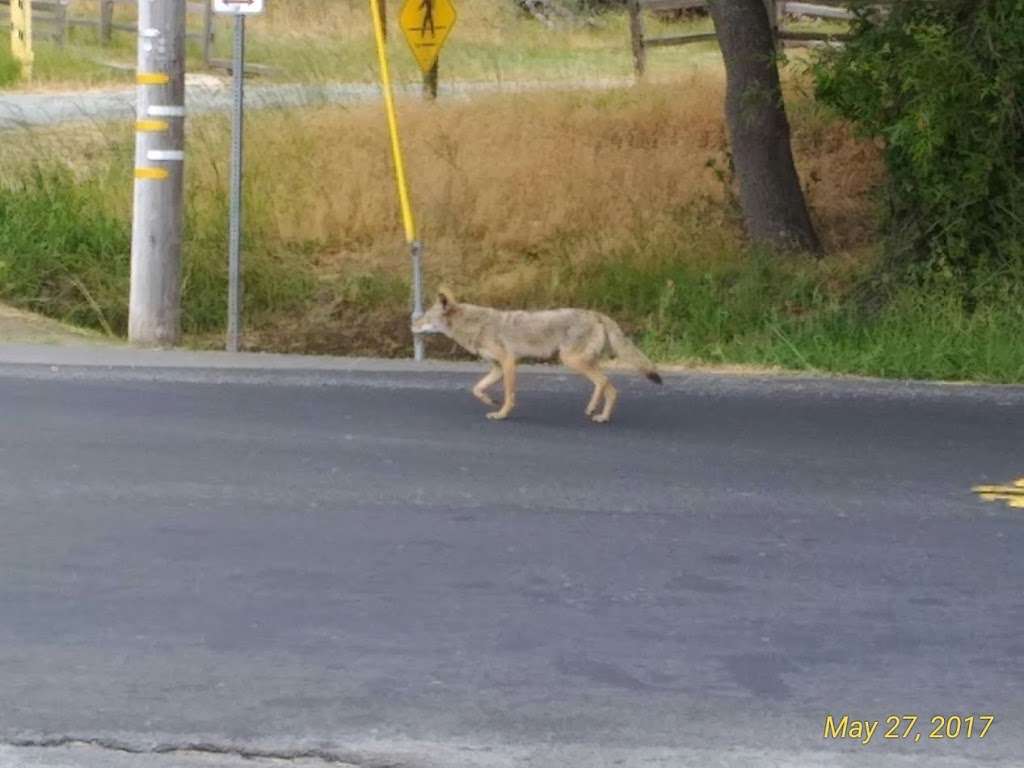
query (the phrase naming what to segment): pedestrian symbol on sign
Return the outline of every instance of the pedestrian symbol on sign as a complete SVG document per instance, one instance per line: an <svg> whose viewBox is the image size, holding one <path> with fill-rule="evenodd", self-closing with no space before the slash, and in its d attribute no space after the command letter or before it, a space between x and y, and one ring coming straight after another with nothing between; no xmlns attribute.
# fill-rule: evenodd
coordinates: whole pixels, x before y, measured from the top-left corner
<svg viewBox="0 0 1024 768"><path fill-rule="evenodd" d="M423 13L423 19L420 31L421 37L424 37L427 29L429 26L431 37L436 37L433 15L433 0L423 0L419 8Z"/></svg>

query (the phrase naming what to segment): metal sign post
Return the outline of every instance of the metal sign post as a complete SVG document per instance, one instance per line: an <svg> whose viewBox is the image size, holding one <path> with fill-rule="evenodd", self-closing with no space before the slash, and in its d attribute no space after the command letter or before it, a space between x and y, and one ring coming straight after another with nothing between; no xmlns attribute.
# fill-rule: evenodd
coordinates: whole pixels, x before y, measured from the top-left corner
<svg viewBox="0 0 1024 768"><path fill-rule="evenodd" d="M229 248L229 272L227 338L226 349L230 352L238 352L240 344L241 322L241 242L244 146L243 142L244 112L245 16L264 13L264 0L214 0L214 13L235 16L233 59L232 66L233 82L232 136L231 151Z"/></svg>
<svg viewBox="0 0 1024 768"><path fill-rule="evenodd" d="M237 14L234 20L233 77L232 133L230 175L229 271L227 341L227 351L238 352L241 322L241 244L242 184L244 149L244 79L245 15Z"/></svg>

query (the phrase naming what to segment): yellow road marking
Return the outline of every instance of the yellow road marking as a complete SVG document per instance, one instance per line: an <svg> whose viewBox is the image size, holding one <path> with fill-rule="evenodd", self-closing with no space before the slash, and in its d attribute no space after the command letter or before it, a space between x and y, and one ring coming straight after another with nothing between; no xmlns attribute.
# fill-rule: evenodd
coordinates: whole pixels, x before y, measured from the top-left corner
<svg viewBox="0 0 1024 768"><path fill-rule="evenodd" d="M977 493L982 500L990 502L1002 502L1013 508L1024 508L1024 478L1020 478L1007 485L980 485L972 487L972 492Z"/></svg>
<svg viewBox="0 0 1024 768"><path fill-rule="evenodd" d="M1024 496L1024 488L1015 484L1011 486L989 485L976 486L972 488L973 492L984 495L989 494L1016 495Z"/></svg>

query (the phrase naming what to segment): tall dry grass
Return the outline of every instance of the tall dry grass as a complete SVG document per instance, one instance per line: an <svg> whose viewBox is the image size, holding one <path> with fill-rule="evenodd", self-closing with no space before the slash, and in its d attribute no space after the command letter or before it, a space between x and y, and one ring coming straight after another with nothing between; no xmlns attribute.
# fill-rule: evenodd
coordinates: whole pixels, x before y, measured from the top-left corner
<svg viewBox="0 0 1024 768"><path fill-rule="evenodd" d="M743 263L742 226L732 199L727 137L721 113L722 76L708 72L665 85L600 92L508 94L426 104L416 98L400 101L400 120L415 212L426 249L427 284L449 282L473 300L504 306L542 306L565 303L611 305L640 324L651 302L616 298L614 285L592 278L607 264L625 264L664 283L667 268L715 269ZM379 105L253 112L248 123L246 238L252 341L263 347L340 352L400 352L407 340L408 270L383 112ZM870 190L881 172L878 151L795 96L792 102L795 152L816 220L833 252L854 252L873 237ZM229 132L225 117L204 117L188 121L186 325L199 335L221 323ZM0 146L0 162L10 179L23 178L33 164L58 162L89 188L92 209L127 228L131 211L131 126L99 127L25 133ZM114 306L105 315L121 317L124 309ZM124 302L112 286L109 302ZM598 297L587 286L606 285ZM47 182L41 197L52 194L53 182ZM289 288L284 275L298 276Z"/></svg>
<svg viewBox="0 0 1024 768"><path fill-rule="evenodd" d="M670 86L578 94L540 94L481 98L472 102L402 103L400 119L414 207L428 251L429 277L470 284L484 298L514 300L556 265L552 256L578 263L633 249L641 259L645 243L677 239L677 259L710 260L737 248L741 233L729 200L727 137L721 113L723 83L719 76L704 75ZM330 271L375 268L401 272L406 266L384 117L378 107L261 115L250 127L250 146L257 147L247 171L259 215L272 241L315 243L319 268ZM876 148L853 138L848 130L807 108L795 114L795 149L810 204L831 250L847 250L868 241L872 235L870 190L881 172ZM193 136L198 152L190 170L210 193L223 187L223 141L205 127Z"/></svg>

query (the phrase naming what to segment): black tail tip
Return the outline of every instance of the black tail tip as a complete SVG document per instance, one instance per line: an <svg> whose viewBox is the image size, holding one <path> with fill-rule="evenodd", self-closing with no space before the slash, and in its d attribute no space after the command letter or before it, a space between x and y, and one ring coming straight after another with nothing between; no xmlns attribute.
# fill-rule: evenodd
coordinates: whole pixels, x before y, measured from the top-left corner
<svg viewBox="0 0 1024 768"><path fill-rule="evenodd" d="M662 378L657 372L650 372L646 374L646 378L656 384L660 385L664 384Z"/></svg>

